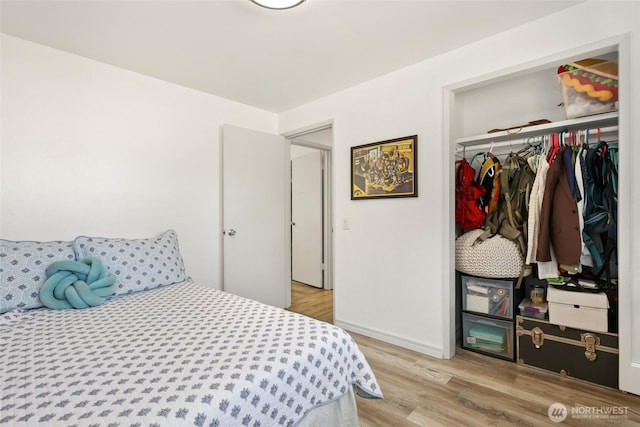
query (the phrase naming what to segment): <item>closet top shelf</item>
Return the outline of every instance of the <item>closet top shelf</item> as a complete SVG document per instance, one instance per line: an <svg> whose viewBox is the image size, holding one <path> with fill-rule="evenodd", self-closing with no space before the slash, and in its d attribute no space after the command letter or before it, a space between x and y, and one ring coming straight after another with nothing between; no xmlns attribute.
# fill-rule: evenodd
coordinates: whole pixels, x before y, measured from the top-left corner
<svg viewBox="0 0 640 427"><path fill-rule="evenodd" d="M565 130L571 131L589 128L590 129L609 126L616 125L618 121L618 112L607 113L561 121L538 125L530 126L508 131L503 131L468 137L458 138L455 143L462 146L472 146L492 142L507 141L511 139L556 133Z"/></svg>

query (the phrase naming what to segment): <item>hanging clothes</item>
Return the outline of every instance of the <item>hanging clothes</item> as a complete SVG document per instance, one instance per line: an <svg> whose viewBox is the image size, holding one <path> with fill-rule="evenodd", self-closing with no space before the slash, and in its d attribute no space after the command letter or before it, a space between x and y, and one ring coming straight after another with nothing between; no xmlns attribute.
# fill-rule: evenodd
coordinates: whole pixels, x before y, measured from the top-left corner
<svg viewBox="0 0 640 427"><path fill-rule="evenodd" d="M540 156L537 166L535 179L532 187L529 204L528 235L526 264L537 263L538 277L540 279L554 278L559 276L558 264L552 247L549 248L550 261L543 261L538 259L537 254L540 224L540 216L548 170L550 167L545 156Z"/></svg>
<svg viewBox="0 0 640 427"><path fill-rule="evenodd" d="M571 132L566 131L541 137L541 143L531 144L532 137L523 142L529 145L519 151L535 174L531 187L529 198L525 203L528 208L525 217L527 224L522 234L525 238L525 263L529 265L537 263L538 279L554 279L566 274L576 274L583 271L583 265L588 273L590 267L602 267L604 258L593 251L603 245L594 244L593 236L587 233L588 226L587 213L593 211L598 202L590 199L592 195L593 179L587 160L587 153L595 150L589 149L589 130ZM470 211L473 206L473 214L477 213L477 204L470 205L470 200L480 197L478 193L468 194L476 188L469 188L467 183L465 190L456 194L457 219L470 216L468 212L463 213L458 210ZM612 173L611 184L606 189L613 188L612 192L615 196L615 183L616 173ZM466 199L466 206L459 202L462 198ZM500 202L503 203L505 195L502 193ZM474 218L476 227L479 218ZM616 161L611 161L611 165L617 165ZM601 167L594 172L600 173ZM495 164L499 161L496 156Z"/></svg>
<svg viewBox="0 0 640 427"><path fill-rule="evenodd" d="M584 176L583 172L585 169L584 165L585 163L586 150L584 146L573 148L576 152L575 163L575 169L574 169L578 191L581 196L576 202L579 214L581 243L581 252L580 265L593 266L593 258L583 238L584 226L584 216L587 200L587 195L585 189Z"/></svg>
<svg viewBox="0 0 640 427"><path fill-rule="evenodd" d="M537 162L537 167L535 171L536 176L531 190L529 202L528 215L528 231L527 254L525 260L526 264L537 263L536 255L538 243L539 229L539 221L542 201L544 193L544 186L549 165L545 158L541 156Z"/></svg>
<svg viewBox="0 0 640 427"><path fill-rule="evenodd" d="M551 244L553 246L558 262L568 273L576 273L580 267L581 244L579 214L576 203L570 187L564 153L567 147L561 147L548 171L540 214L540 225L536 257L537 261L551 261Z"/></svg>

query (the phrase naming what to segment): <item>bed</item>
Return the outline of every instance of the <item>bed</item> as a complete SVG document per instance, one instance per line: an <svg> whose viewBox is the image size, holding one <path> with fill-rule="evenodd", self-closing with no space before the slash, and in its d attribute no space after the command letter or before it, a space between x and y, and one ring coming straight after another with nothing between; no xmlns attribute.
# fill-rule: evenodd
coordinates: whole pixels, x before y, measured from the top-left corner
<svg viewBox="0 0 640 427"><path fill-rule="evenodd" d="M9 310L0 315L0 425L103 426L265 426L358 425L354 391L366 398L383 398L373 372L353 339L339 327L192 282L179 267L177 276L184 280L143 289L125 289L135 276L109 264L109 271L118 272L120 293L93 307L55 310L46 307ZM5 278L19 270L21 265L8 272L8 244L0 253ZM74 256L81 249L75 240Z"/></svg>

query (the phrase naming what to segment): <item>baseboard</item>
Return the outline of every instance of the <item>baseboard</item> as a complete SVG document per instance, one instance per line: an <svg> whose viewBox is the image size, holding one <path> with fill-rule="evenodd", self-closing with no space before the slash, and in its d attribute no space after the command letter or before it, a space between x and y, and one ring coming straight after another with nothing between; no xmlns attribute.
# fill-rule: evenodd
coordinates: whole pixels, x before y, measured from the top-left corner
<svg viewBox="0 0 640 427"><path fill-rule="evenodd" d="M380 331L354 324L334 319L334 324L339 327L348 331L356 333L388 343L425 354L435 358L442 359L444 358L444 353L443 349L430 346L425 344L399 337Z"/></svg>

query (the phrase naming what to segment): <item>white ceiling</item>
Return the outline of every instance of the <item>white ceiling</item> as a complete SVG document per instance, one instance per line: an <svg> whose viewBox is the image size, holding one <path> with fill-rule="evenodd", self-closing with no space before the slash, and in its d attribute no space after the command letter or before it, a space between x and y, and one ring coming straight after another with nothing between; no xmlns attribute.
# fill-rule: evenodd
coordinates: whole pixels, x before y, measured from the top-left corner
<svg viewBox="0 0 640 427"><path fill-rule="evenodd" d="M421 61L574 5L576 1L514 1L356 0L349 1L308 0L297 8L281 11L263 9L246 0L215 1L130 1L105 0L99 1L1 1L1 26L3 33L39 43L178 84L274 112L284 111L395 70Z"/></svg>

